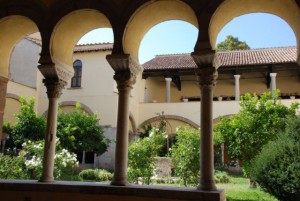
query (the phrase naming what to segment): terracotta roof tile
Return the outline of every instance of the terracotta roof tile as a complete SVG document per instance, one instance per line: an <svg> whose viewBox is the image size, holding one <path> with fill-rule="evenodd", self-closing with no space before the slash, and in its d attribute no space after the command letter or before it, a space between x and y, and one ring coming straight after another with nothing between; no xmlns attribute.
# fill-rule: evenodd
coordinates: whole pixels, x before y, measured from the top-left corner
<svg viewBox="0 0 300 201"><path fill-rule="evenodd" d="M113 44L111 43L98 43L94 44L88 44L80 45L76 45L74 49L74 53L90 52L107 51L112 50L113 48Z"/></svg>
<svg viewBox="0 0 300 201"><path fill-rule="evenodd" d="M90 52L107 51L111 51L113 48L113 43L97 43L93 44L89 44L77 45L74 47L74 53ZM43 44L39 38L31 37L26 37L26 39L40 46Z"/></svg>
<svg viewBox="0 0 300 201"><path fill-rule="evenodd" d="M297 52L296 47L280 47L276 48L268 48L247 50L235 51L217 52L217 56L218 56L223 67L230 66L237 66L258 65L271 64L292 63L296 62ZM188 54L175 54L173 55L158 55L153 59L143 64L144 70L153 70L176 69L192 69L197 67L191 56Z"/></svg>

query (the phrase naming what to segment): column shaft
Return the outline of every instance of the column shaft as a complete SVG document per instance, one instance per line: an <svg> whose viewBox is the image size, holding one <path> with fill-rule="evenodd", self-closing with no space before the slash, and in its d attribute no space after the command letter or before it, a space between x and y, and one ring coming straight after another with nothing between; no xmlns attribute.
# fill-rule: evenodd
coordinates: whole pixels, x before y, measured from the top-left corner
<svg viewBox="0 0 300 201"><path fill-rule="evenodd" d="M40 180L42 182L46 182L53 181L54 179L53 172L54 174L54 160L55 152L56 134L57 120L58 102L57 98L49 98L49 102L47 120L47 125L45 138L44 153L43 165L42 176Z"/></svg>
<svg viewBox="0 0 300 201"><path fill-rule="evenodd" d="M235 100L239 101L240 99L240 82L239 84L240 75L234 75L235 81Z"/></svg>
<svg viewBox="0 0 300 201"><path fill-rule="evenodd" d="M3 118L4 114L6 99L7 87L8 79L4 77L0 77L0 129L1 127L0 132L0 145L1 145L3 149L4 148L2 143L3 133L2 131L4 120Z"/></svg>
<svg viewBox="0 0 300 201"><path fill-rule="evenodd" d="M274 92L275 89L276 91L276 77L277 73L270 73L271 81L271 88L270 86L271 90L272 95Z"/></svg>
<svg viewBox="0 0 300 201"><path fill-rule="evenodd" d="M54 158L55 154L56 138L57 121L58 103L58 99L60 96L62 92L62 90L66 84L66 82L49 79L44 79L44 83L47 89L47 93L49 101L48 111L47 118L47 122L45 138L44 152L43 165L42 175L40 179L41 182L50 182L54 180Z"/></svg>
<svg viewBox="0 0 300 201"><path fill-rule="evenodd" d="M170 92L171 94L170 90L170 86L171 84L172 78L168 78L170 77L166 78L165 77L166 83L166 102L170 102L171 101L171 97Z"/></svg>
<svg viewBox="0 0 300 201"><path fill-rule="evenodd" d="M130 78L124 80L119 77L121 73L114 76L118 84L119 95L118 100L118 111L117 124L116 139L115 162L115 168L113 182L112 180L111 185L124 186L128 184L127 174L128 152L128 144L129 136L128 132L129 110L129 98L132 84ZM124 77L126 78L126 72Z"/></svg>
<svg viewBox="0 0 300 201"><path fill-rule="evenodd" d="M214 178L214 157L213 134L213 93L213 89L215 85L217 76L217 72L215 68L204 68L196 70L196 72L198 75L201 92L201 113L200 117L201 128L200 151L200 183L198 187L199 190L203 190L212 191L216 189Z"/></svg>

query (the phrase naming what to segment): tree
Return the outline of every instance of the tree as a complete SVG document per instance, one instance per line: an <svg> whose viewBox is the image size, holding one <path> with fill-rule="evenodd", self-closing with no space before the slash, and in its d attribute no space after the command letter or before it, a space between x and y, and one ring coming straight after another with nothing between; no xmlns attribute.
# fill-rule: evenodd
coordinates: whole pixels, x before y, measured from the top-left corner
<svg viewBox="0 0 300 201"><path fill-rule="evenodd" d="M35 98L30 98L28 104L27 102L27 98L25 97L21 97L20 99L20 103L21 107L19 113L14 116L19 120L13 127L11 133L11 135L13 142L16 146L20 146L21 144L27 140L36 141L44 139L45 136L46 124L45 118L42 116L37 115L37 114L34 109L35 102Z"/></svg>
<svg viewBox="0 0 300 201"><path fill-rule="evenodd" d="M217 44L217 51L225 51L242 50L246 50L250 49L250 48L246 42L239 41L238 37L235 37L231 35L228 35L225 40Z"/></svg>
<svg viewBox="0 0 300 201"><path fill-rule="evenodd" d="M260 99L256 94L247 94L241 98L241 104L240 102L241 109L238 114L227 118L220 118L220 122L214 127L216 142L218 144L224 143L227 147L229 156L233 159L239 159L243 161L243 169L246 176L250 176L249 171L251 161L255 156L259 154L265 144L276 138L277 134L285 129L287 118L291 117L295 117L295 110L298 108L299 104L295 102L289 108L283 105L278 99L278 92L276 92L274 96L269 92L261 95Z"/></svg>
<svg viewBox="0 0 300 201"><path fill-rule="evenodd" d="M97 114L90 115L83 111L79 103L77 103L76 108L72 111L68 113L64 112L60 109L58 115L57 137L59 138L62 146L73 153L77 153L85 151L90 152L94 152L98 155L102 154L107 150L110 140L104 137L102 128L97 125L99 119Z"/></svg>
<svg viewBox="0 0 300 201"><path fill-rule="evenodd" d="M132 142L129 146L128 155L128 175L131 182L137 183L140 176L142 178L142 182L149 185L151 181L151 177L154 175L154 171L156 159L162 149L164 145L165 140L163 132L158 128L153 127L148 137L141 138L136 141Z"/></svg>
<svg viewBox="0 0 300 201"><path fill-rule="evenodd" d="M300 118L296 118L288 121L289 123L285 131L279 135L278 139L270 142L265 146L259 155L254 158L251 170L251 174L255 180L259 184L262 189L275 196L279 200L290 201L299 200L300 194L300 184L299 180L300 176L300 159L299 155L300 151L300 146L299 142L300 138Z"/></svg>
<svg viewBox="0 0 300 201"><path fill-rule="evenodd" d="M198 180L200 173L200 153L199 155L200 149L200 130L188 127L182 127L177 130L176 135L177 140L175 144L172 148L172 163L176 174L182 179L185 186L190 186L188 185L197 186Z"/></svg>

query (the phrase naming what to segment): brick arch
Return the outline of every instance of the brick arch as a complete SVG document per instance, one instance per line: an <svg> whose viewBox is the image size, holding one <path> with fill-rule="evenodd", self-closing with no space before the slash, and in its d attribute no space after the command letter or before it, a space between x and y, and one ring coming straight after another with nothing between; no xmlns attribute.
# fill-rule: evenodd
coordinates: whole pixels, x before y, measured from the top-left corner
<svg viewBox="0 0 300 201"><path fill-rule="evenodd" d="M165 115L163 116L167 119L171 119L181 121L193 127L193 128L197 128L197 129L201 126L188 119L187 118L176 115ZM160 119L160 117L158 116L151 118L145 121L139 125L139 128L141 128L145 125L149 124Z"/></svg>

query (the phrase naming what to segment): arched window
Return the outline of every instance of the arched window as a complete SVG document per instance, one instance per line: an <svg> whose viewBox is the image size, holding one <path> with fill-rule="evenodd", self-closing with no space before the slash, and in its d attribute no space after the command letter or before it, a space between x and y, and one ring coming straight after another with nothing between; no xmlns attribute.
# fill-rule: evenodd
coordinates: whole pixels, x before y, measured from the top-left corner
<svg viewBox="0 0 300 201"><path fill-rule="evenodd" d="M76 60L73 64L74 70L74 76L72 78L71 83L71 87L81 87L82 70L82 62L80 60Z"/></svg>

